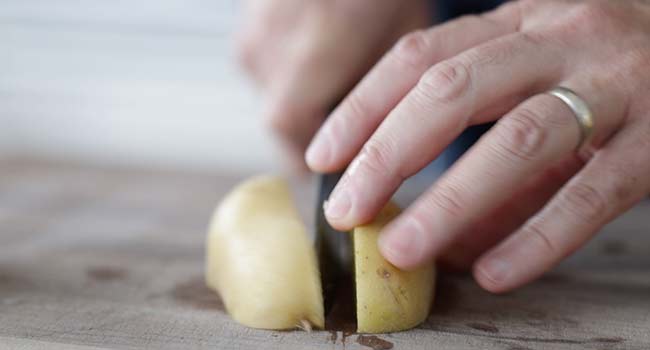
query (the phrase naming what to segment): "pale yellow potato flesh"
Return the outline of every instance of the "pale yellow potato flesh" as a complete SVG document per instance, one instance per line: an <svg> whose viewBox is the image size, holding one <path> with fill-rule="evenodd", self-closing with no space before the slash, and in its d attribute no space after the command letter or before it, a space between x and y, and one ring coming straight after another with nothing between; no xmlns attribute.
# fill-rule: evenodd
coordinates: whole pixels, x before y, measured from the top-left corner
<svg viewBox="0 0 650 350"><path fill-rule="evenodd" d="M393 218L399 214L400 210L396 205L389 203L372 223L355 228L353 235L356 293L357 329L359 333L380 333L400 331L415 327L421 323L428 317L434 296L435 270L433 262L414 271L403 271L398 269L383 258L377 247L377 239L382 228Z"/></svg>
<svg viewBox="0 0 650 350"><path fill-rule="evenodd" d="M206 279L208 286L219 293L229 314L238 322L250 327L268 329L324 328L323 300L317 260L313 245L300 218L286 182L277 177L261 176L246 181L234 188L223 200L214 214L207 238Z"/></svg>

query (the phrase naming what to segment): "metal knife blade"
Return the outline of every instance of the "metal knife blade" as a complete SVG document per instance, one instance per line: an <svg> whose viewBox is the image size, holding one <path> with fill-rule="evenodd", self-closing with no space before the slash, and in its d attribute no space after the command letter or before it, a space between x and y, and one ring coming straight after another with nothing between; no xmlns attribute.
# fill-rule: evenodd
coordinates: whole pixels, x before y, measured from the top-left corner
<svg viewBox="0 0 650 350"><path fill-rule="evenodd" d="M352 246L350 234L346 232L341 232L336 230L330 226L325 217L323 205L328 198L341 177L342 173L327 174L319 175L319 188L318 197L316 205L316 241L315 239L318 255L324 299L325 309L326 315L331 309L336 292L337 283L351 274L352 268Z"/></svg>

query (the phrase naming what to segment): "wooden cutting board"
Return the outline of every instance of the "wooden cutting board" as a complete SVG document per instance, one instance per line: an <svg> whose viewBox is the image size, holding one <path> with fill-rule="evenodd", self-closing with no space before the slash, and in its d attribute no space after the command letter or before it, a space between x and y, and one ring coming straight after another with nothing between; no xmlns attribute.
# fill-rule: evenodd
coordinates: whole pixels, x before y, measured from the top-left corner
<svg viewBox="0 0 650 350"><path fill-rule="evenodd" d="M326 349L507 349L650 349L650 204L642 204L608 227L587 247L557 269L529 287L508 295L496 296L481 291L468 276L443 276L440 280L435 308L427 323L412 331L369 338L338 332L277 332L248 329L235 323L225 314L221 301L203 285L203 240L211 211L220 198L241 177L225 174L178 173L55 163L30 159L0 160L0 348L17 349Z"/></svg>

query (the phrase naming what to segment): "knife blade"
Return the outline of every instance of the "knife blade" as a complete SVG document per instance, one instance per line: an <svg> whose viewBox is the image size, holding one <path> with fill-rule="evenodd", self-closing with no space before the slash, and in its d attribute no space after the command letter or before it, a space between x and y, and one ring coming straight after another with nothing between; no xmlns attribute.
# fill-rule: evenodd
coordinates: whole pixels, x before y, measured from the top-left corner
<svg viewBox="0 0 650 350"><path fill-rule="evenodd" d="M352 271L352 245L349 233L336 230L327 222L324 212L324 203L329 197L332 191L342 176L342 172L337 173L319 175L319 186L318 197L316 205L316 243L321 274L321 280L323 291L325 310L326 315L330 312L337 294L337 286L340 282L349 277Z"/></svg>

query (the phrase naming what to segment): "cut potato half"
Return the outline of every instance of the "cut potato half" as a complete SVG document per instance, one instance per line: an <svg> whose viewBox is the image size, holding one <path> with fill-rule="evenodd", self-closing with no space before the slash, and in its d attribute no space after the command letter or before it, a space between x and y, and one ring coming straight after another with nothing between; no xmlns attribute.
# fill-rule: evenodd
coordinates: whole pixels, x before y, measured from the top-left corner
<svg viewBox="0 0 650 350"><path fill-rule="evenodd" d="M357 324L358 332L365 333L378 333L393 332L412 328L423 322L428 316L433 300L435 276L435 271L432 263L413 271L403 271L398 269L383 258L377 247L377 240L380 232L385 225L401 211L394 203L389 203L372 223L358 227L353 230L354 259L355 271Z"/></svg>
<svg viewBox="0 0 650 350"><path fill-rule="evenodd" d="M307 228L301 220L286 181L276 177L260 176L248 180L235 187L223 200L214 213L207 239L206 277L207 285L219 293L229 314L238 322L250 327L267 329L324 328L322 288L314 244L308 237ZM353 283L356 296L356 313L358 333L378 333L399 331L415 327L427 318L433 301L435 271L432 263L415 271L402 271L387 262L379 253L377 241L381 229L399 213L399 208L390 202L372 223L355 228L351 234L354 247L354 276L350 277L349 283Z"/></svg>
<svg viewBox="0 0 650 350"><path fill-rule="evenodd" d="M264 176L248 180L233 189L223 200L214 214L207 239L207 255L206 278L207 284L219 293L229 314L238 322L251 327L268 329L323 328L324 324L322 290L315 251L293 202L287 183L279 178Z"/></svg>

